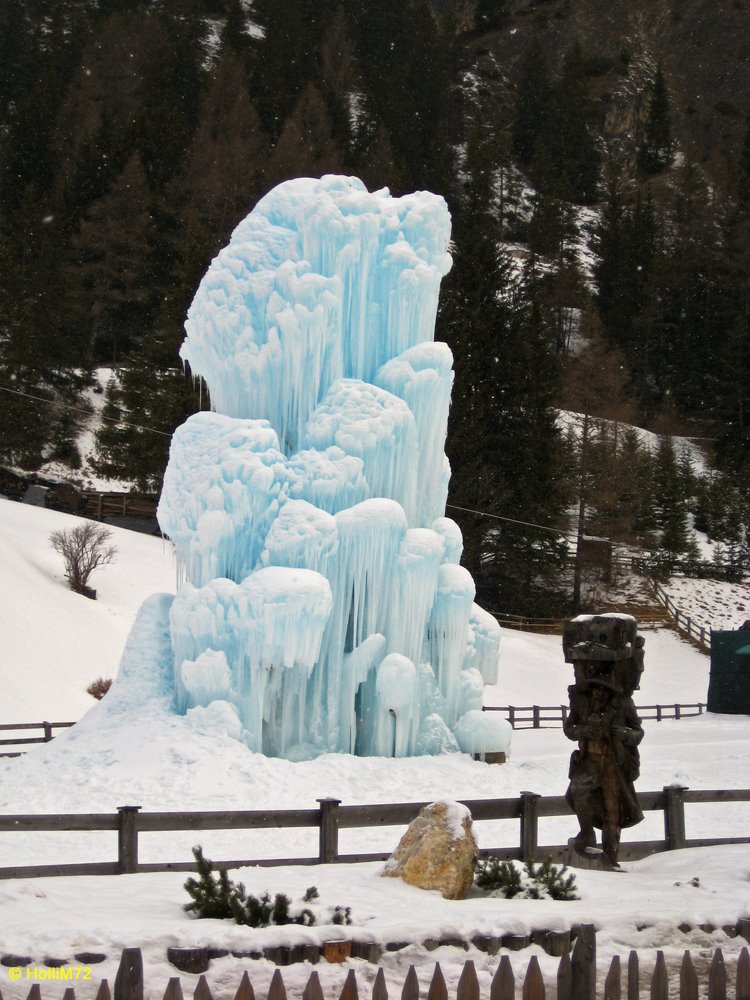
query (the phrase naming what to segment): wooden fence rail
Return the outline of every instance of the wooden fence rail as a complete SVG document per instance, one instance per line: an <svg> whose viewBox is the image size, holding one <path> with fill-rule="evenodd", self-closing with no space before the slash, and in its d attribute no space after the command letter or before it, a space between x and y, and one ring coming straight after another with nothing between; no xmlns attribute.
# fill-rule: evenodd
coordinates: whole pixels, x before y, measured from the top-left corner
<svg viewBox="0 0 750 1000"><path fill-rule="evenodd" d="M641 975L641 957L637 951L630 951L624 971L620 956L614 956L602 984L597 988L596 965L596 940L593 925L581 925L574 929L575 943L571 957L566 950L560 959L551 992L559 1000L620 1000L624 993L628 1000L638 1000L643 986L652 1000L698 1000L700 986L695 964L689 951L684 952L679 970L668 970L663 951L658 951L650 977ZM521 984L517 983L509 955L502 954L489 986L482 989L473 960L465 961L456 987L455 1000L545 1000L549 985L545 983L537 956L531 955ZM415 965L410 967L402 985L389 992L383 968L379 968L372 985L358 981L356 971L350 967L337 994L340 1000L359 1000L362 990L362 1000L388 1000L391 995L402 1000L449 1000L449 991L441 968L438 962L430 972L422 967L422 984ZM750 1000L750 954L744 946L740 951L734 970L728 969L721 949L715 950L701 995L710 1000ZM114 985L114 1000L145 1000L143 957L139 948L123 949ZM234 993L234 1000L253 1000L264 995L253 986L246 968ZM287 990L282 971L276 967L267 992L267 1000L287 1000ZM324 995L318 971L313 970L302 993L302 1000L323 1000ZM163 1000L185 1000L180 977L171 977L163 994ZM214 1000L206 975L201 975L193 991L193 1000ZM108 981L103 979L96 994L96 1000L113 1000ZM40 986L37 981L31 987L27 1000L41 1000ZM76 1000L74 988L65 991L65 1000ZM675 988L670 990L670 974Z"/></svg>
<svg viewBox="0 0 750 1000"><path fill-rule="evenodd" d="M554 706L484 706L483 711L502 712L510 723L513 729L544 728L554 728L563 726L567 717L569 706L562 704ZM671 719L678 720L703 714L706 709L706 703L681 703L635 706L642 721L661 721Z"/></svg>
<svg viewBox="0 0 750 1000"><path fill-rule="evenodd" d="M301 828L318 828L318 855L299 858L249 858L214 862L216 868L229 869L250 866L310 865L336 863L356 863L386 860L389 853L342 854L339 850L339 830L408 825L428 802L356 805L345 806L336 798L321 798L318 809L238 811L168 812L141 812L137 805L120 806L115 814L54 814L0 815L0 832L79 831L116 831L118 835L117 861L14 866L0 868L0 879L54 876L105 875L197 870L195 860L144 863L139 860L139 834L149 832ZM525 790L517 798L463 800L475 821L514 819L520 823L517 843L484 849L481 853L507 859L535 860L550 857L555 861L566 862L569 845L539 845L538 826L539 818L573 815L564 796L544 796ZM664 839L621 843L620 860L635 860L658 852L689 847L750 843L750 837L726 837L706 839L687 839L684 805L692 803L750 802L750 789L728 790L691 790L679 785L670 785L657 792L639 792L638 798L642 811L662 811L664 822Z"/></svg>
<svg viewBox="0 0 750 1000"><path fill-rule="evenodd" d="M555 706L485 706L484 711L497 711L503 713L514 729L543 728L562 727L567 716L568 706L562 704ZM0 747L32 745L49 742L55 735L51 730L72 727L74 722L44 722L35 723L11 724L0 724L0 732L40 730L43 735L36 737L19 737L0 740ZM706 708L706 703L694 703L636 706L640 717L644 721L658 721L691 717L703 714ZM25 751L0 752L0 757L18 757Z"/></svg>
<svg viewBox="0 0 750 1000"><path fill-rule="evenodd" d="M0 733L21 731L26 732L33 730L41 731L43 735L35 737L26 736L14 738L6 738L0 739L0 747L26 745L50 742L54 737L53 729L68 728L74 726L76 722L53 722L43 721L36 723L0 724ZM0 752L0 757L16 757L21 755L24 751Z"/></svg>

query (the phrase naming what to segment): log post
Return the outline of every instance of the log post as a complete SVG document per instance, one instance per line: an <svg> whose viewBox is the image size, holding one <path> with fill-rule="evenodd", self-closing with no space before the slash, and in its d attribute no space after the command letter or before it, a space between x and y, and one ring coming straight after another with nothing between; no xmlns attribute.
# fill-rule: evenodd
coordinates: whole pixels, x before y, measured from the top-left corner
<svg viewBox="0 0 750 1000"><path fill-rule="evenodd" d="M665 802L664 811L665 839L669 850L683 849L686 844L685 815L684 810L684 794L688 787L676 784L664 787Z"/></svg>
<svg viewBox="0 0 750 1000"><path fill-rule="evenodd" d="M137 816L141 806L123 806L118 808L120 819L118 833L118 862L121 873L136 873L138 868L138 839Z"/></svg>
<svg viewBox="0 0 750 1000"><path fill-rule="evenodd" d="M533 729L540 729L540 706L536 705L532 705L533 719Z"/></svg>
<svg viewBox="0 0 750 1000"><path fill-rule="evenodd" d="M48 721L44 721L42 724L44 731L44 738L45 742L51 741L53 737L52 732L52 726Z"/></svg>
<svg viewBox="0 0 750 1000"><path fill-rule="evenodd" d="M537 851L538 825L538 801L541 795L528 791L522 791L520 795L521 805L520 844L522 859L526 862L534 861Z"/></svg>
<svg viewBox="0 0 750 1000"><path fill-rule="evenodd" d="M319 852L320 863L335 863L338 859L338 810L341 800L333 798L322 798L317 800L320 805Z"/></svg>

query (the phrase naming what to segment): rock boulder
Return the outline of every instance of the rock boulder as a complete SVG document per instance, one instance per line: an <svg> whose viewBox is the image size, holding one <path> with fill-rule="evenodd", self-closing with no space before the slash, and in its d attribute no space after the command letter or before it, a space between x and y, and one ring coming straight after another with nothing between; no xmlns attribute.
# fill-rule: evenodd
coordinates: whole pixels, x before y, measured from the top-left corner
<svg viewBox="0 0 750 1000"><path fill-rule="evenodd" d="M473 883L475 862L478 856L478 849L472 827L471 814L466 807L455 802L441 801L426 806L412 822L382 871L382 876L399 877L409 884L420 888L440 891L445 899L464 899Z"/></svg>

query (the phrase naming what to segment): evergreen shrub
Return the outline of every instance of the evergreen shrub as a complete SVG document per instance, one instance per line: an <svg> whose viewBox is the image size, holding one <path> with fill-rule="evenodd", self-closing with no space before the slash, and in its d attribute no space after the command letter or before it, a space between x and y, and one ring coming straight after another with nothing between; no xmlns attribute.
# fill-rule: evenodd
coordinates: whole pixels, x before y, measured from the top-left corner
<svg viewBox="0 0 750 1000"><path fill-rule="evenodd" d="M519 862L502 860L494 856L478 860L475 870L475 884L488 894L510 898L517 896L521 898L538 899L549 898L563 901L577 899L574 873L566 874L568 868L554 865L549 857L537 866L532 862L527 862L522 866Z"/></svg>

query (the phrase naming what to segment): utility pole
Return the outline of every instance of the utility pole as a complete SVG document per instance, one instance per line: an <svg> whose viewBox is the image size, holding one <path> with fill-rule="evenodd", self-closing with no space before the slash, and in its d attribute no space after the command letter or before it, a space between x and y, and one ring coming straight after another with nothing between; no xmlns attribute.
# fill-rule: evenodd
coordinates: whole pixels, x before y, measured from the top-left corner
<svg viewBox="0 0 750 1000"><path fill-rule="evenodd" d="M580 609L581 597L582 553L586 505L586 485L589 419L588 408L587 406L583 416L583 423L580 458L579 509L578 516L577 539L573 583L573 611L577 613Z"/></svg>

